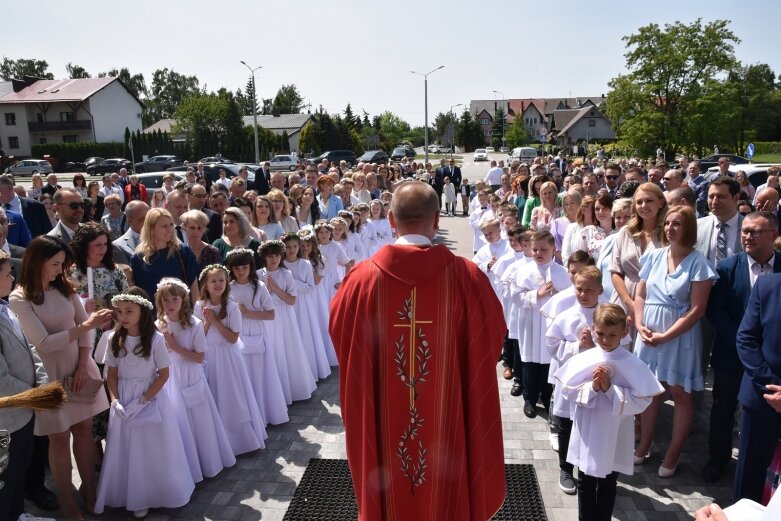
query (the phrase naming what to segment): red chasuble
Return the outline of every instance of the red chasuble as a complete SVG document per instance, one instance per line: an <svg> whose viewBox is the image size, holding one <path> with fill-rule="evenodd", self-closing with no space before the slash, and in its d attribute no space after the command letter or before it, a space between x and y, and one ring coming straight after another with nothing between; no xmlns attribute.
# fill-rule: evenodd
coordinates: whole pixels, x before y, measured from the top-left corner
<svg viewBox="0 0 781 521"><path fill-rule="evenodd" d="M506 328L501 306L487 278L471 261L453 255L446 247L384 246L378 253L349 272L331 303L330 333L340 362L340 399L346 432L347 452L361 521L390 520L460 520L483 521L491 518L500 508L506 495L502 428L496 366Z"/></svg>

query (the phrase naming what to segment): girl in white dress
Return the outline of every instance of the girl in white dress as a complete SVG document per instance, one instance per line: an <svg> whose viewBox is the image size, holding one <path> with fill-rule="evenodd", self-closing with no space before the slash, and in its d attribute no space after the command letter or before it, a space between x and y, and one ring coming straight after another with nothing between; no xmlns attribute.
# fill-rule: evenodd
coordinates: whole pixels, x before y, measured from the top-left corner
<svg viewBox="0 0 781 521"><path fill-rule="evenodd" d="M98 489L95 512L102 513L105 506L124 507L133 512L135 518L144 518L148 513L148 509L160 507L175 508L187 504L194 489L194 482L190 472L180 470L188 468L188 462L177 423L174 419L174 407L166 392L160 392L168 380L170 360L163 336L154 327L153 305L141 288L133 287L112 298L117 324L114 331L109 333L108 348L104 360L107 370L107 384L112 401L106 447Z"/></svg>
<svg viewBox="0 0 781 521"><path fill-rule="evenodd" d="M165 277L158 283L155 297L158 313L157 328L164 336L171 360L170 379L166 388L173 401L182 403L180 425L182 432L189 431L192 435L195 447L195 462L203 476L210 477L216 476L223 468L233 466L236 460L207 382L203 366L207 346L203 323L192 315L188 287L180 279Z"/></svg>
<svg viewBox="0 0 781 521"><path fill-rule="evenodd" d="M288 389L286 364L280 368L280 360L285 361L284 347L282 343L270 341L270 323L276 316L271 296L265 284L258 279L252 250L242 248L233 250L227 256L226 264L230 272L231 299L237 303L242 316L242 352L262 418L266 424L278 425L288 421L287 402L285 389Z"/></svg>
<svg viewBox="0 0 781 521"><path fill-rule="evenodd" d="M360 239L364 247L365 253L367 257L371 257L377 249L376 242L376 234L374 224L368 220L370 211L369 205L365 203L361 203L353 207L354 211L358 212L360 217L358 222L360 227L359 230Z"/></svg>
<svg viewBox="0 0 781 521"><path fill-rule="evenodd" d="M294 308L307 357L315 379L322 379L328 377L331 372L326 350L319 324L317 305L318 298L315 292L314 275L310 262L302 257L300 249L301 239L296 233L290 233L282 237L285 245L285 257L284 266L290 271L295 283L297 294Z"/></svg>
<svg viewBox="0 0 781 521"><path fill-rule="evenodd" d="M237 455L253 451L264 447L264 440L267 436L240 348L241 341L239 337L242 326L242 318L238 305L229 299L228 270L223 265L213 264L203 269L198 280L202 299L196 301L194 315L203 321L208 348L206 357L207 379L234 454Z"/></svg>
<svg viewBox="0 0 781 521"><path fill-rule="evenodd" d="M341 282L339 271L339 266L344 267L350 264L350 260L342 247L332 239L333 226L329 223L325 221L319 221L314 227L316 236L318 241L318 247L322 256L324 268L325 288L329 303L338 288Z"/></svg>
<svg viewBox="0 0 781 521"><path fill-rule="evenodd" d="M347 265L338 264L337 269L339 276L339 281L343 280L346 274L354 265L358 256L358 252L353 241L349 239L349 225L347 221L341 217L332 218L330 222L332 229L332 241L342 247L349 260Z"/></svg>
<svg viewBox="0 0 781 521"><path fill-rule="evenodd" d="M329 318L330 314L329 303L324 276L324 266L323 259L318 247L318 242L314 233L310 230L302 230L298 233L301 238L301 243L300 247L302 257L309 260L313 273L313 277L315 288L314 292L316 297L315 302L319 330L325 346L328 360L331 367L338 366L338 361L329 331Z"/></svg>
<svg viewBox="0 0 781 521"><path fill-rule="evenodd" d="M299 329L296 323L296 318L293 307L297 299L297 293L292 274L281 264L285 248L284 243L279 240L264 241L258 251L262 265L257 274L260 280L264 282L271 294L275 309L272 335L269 340L284 346L287 374L290 390L289 400L295 401L309 399L316 388L316 382L309 364Z"/></svg>
<svg viewBox="0 0 781 521"><path fill-rule="evenodd" d="M375 234L375 252L385 245L393 243L393 235L390 224L386 216L385 209L381 201L374 199L370 204L370 215L369 222L371 222L374 228Z"/></svg>
<svg viewBox="0 0 781 521"><path fill-rule="evenodd" d="M360 224L354 219L352 211L344 210L339 213L339 217L346 222L346 229L345 234L347 242L346 251L351 259L355 264L367 258L360 235Z"/></svg>

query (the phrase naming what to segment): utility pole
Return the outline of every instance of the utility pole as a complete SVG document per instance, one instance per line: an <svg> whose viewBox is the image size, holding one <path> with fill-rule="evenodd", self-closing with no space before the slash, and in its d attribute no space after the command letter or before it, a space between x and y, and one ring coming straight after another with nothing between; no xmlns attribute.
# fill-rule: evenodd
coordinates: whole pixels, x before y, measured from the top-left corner
<svg viewBox="0 0 781 521"><path fill-rule="evenodd" d="M253 69L244 61L242 60L239 62L249 69L251 73L252 86L253 92L253 120L254 140L255 162L256 165L260 165L259 144L258 128L257 119L257 96L255 78L255 72L263 67L259 66Z"/></svg>
<svg viewBox="0 0 781 521"><path fill-rule="evenodd" d="M414 71L410 71L410 73L422 76L424 77L424 164L428 164L428 148L429 144L428 129L428 116L427 93L427 76L445 67L442 65L438 67L425 74L419 73Z"/></svg>

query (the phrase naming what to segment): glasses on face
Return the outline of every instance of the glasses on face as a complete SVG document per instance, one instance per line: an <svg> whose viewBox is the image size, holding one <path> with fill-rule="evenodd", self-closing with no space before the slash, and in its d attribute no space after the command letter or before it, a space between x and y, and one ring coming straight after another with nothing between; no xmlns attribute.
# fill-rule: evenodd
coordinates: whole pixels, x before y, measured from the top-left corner
<svg viewBox="0 0 781 521"><path fill-rule="evenodd" d="M196 198L203 199L207 197L207 195L205 194L191 194L192 196Z"/></svg>
<svg viewBox="0 0 781 521"><path fill-rule="evenodd" d="M741 235L744 236L749 236L753 238L757 238L764 232L770 231L772 230L764 229L741 229Z"/></svg>
<svg viewBox="0 0 781 521"><path fill-rule="evenodd" d="M86 205L84 202L72 202L67 204L67 205L71 210L75 211L79 209L85 209Z"/></svg>
<svg viewBox="0 0 781 521"><path fill-rule="evenodd" d="M608 175L605 177L609 180L616 180L620 177L616 175Z"/></svg>

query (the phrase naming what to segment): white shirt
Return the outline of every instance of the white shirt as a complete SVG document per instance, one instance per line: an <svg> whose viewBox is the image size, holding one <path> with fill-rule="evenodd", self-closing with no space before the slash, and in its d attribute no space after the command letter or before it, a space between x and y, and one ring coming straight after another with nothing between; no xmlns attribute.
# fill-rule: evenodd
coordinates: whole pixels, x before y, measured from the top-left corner
<svg viewBox="0 0 781 521"><path fill-rule="evenodd" d="M753 289L757 279L761 276L767 275L773 273L773 268L775 261L775 254L773 254L768 262L764 264L761 264L750 255L747 255L749 272L750 284Z"/></svg>
<svg viewBox="0 0 781 521"><path fill-rule="evenodd" d="M219 183L226 187L229 191L232 184L232 181L226 177L227 178L221 178L216 181L215 180L215 184Z"/></svg>
<svg viewBox="0 0 781 521"><path fill-rule="evenodd" d="M396 245L404 245L427 246L432 246L432 240L425 236L417 234L408 234L398 237L394 243Z"/></svg>
<svg viewBox="0 0 781 521"><path fill-rule="evenodd" d="M738 243L739 232L738 225L740 214L736 212L736 214L726 222L727 226L725 231L726 239L726 257L730 257L739 252L733 246ZM711 216L714 222L714 227L710 239L710 244L708 252L708 260L715 263L716 259L716 248L718 235L719 231L718 226L721 222L712 213Z"/></svg>
<svg viewBox="0 0 781 521"><path fill-rule="evenodd" d="M503 169L497 166L491 168L488 172L484 180L487 184L492 185L501 185L501 177L503 174Z"/></svg>

